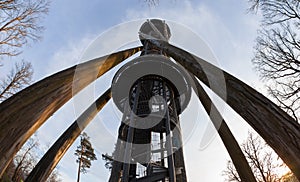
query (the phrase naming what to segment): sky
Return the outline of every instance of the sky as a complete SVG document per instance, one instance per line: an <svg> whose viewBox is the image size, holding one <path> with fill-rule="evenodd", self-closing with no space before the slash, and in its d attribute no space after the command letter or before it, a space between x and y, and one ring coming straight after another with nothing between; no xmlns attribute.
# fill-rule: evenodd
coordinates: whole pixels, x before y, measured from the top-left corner
<svg viewBox="0 0 300 182"><path fill-rule="evenodd" d="M34 69L34 81L37 81L66 68L95 57L138 44L138 28L146 19L155 18L164 19L169 24L172 34L171 43L187 50L205 59L237 77L260 92L265 93L265 89L253 67L251 60L253 56L253 49L260 23L260 15L246 12L249 5L247 0L203 0L199 1L193 0L163 0L156 6L149 6L142 0L91 0L87 1L79 0L69 0L59 1L51 1L49 12L43 22L45 29L42 40L32 44L24 49L22 54L5 62L0 73L2 77L15 62L22 60L30 61ZM225 177L221 175L226 166L226 162L229 158L225 148L216 133L206 140L205 145L200 144L208 128L212 127L208 118L196 97L192 94L191 103L181 116L183 131L185 160L188 178L190 182L204 181L223 182ZM47 146L51 146L59 136L80 114L87 106L109 87L116 68L98 80L67 103L48 120L38 131L40 142ZM112 102L109 102L85 130L90 136L98 157L87 174L81 175L81 181L107 181L109 174L101 158L101 153L111 153L115 142L117 129L120 119L120 114ZM221 102L219 98L210 93L235 136L240 143L244 141L250 128L242 118ZM77 176L77 165L74 151L79 142L77 140L57 166L62 180L68 182L75 181ZM43 151L47 150L46 146Z"/></svg>

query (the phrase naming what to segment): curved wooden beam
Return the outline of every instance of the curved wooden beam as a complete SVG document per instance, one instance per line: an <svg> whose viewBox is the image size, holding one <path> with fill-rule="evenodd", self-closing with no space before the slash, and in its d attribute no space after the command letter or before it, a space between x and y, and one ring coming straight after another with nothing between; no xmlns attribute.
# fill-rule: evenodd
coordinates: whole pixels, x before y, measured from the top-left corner
<svg viewBox="0 0 300 182"><path fill-rule="evenodd" d="M81 132L91 121L96 115L105 105L109 101L111 97L111 90L109 89L101 96L82 113L73 123L60 137L51 147L45 154L42 158L34 168L24 182L41 181L46 181L49 176L58 163L70 147L74 142Z"/></svg>
<svg viewBox="0 0 300 182"><path fill-rule="evenodd" d="M208 95L198 81L192 74L191 76L194 81L196 87L195 91L199 99L204 107L212 122L217 130L219 135L222 140L224 145L228 152L237 171L242 182L243 181L252 182L256 182L256 180L252 171L238 143L235 139L228 126L216 107L211 100ZM219 121L216 121L216 118L222 118L221 124L219 124ZM213 109L214 111L214 117L210 114Z"/></svg>
<svg viewBox="0 0 300 182"><path fill-rule="evenodd" d="M202 82L212 89L219 96L246 121L248 122L250 126L254 128L257 132L274 150L279 156L288 166L297 178L300 180L300 124L298 123L290 116L271 101L261 94L240 80L221 69L196 56L189 53L177 47L171 45L165 42L161 42L154 40L150 40L150 42L167 53L168 55L172 57L189 71L199 78ZM222 85L224 80L222 80L214 74L217 72L222 72L226 83L226 94L224 95L222 90L215 87L210 87L210 82L216 85ZM209 75L210 80L207 79Z"/></svg>
<svg viewBox="0 0 300 182"><path fill-rule="evenodd" d="M3 173L15 154L32 134L56 111L76 94L96 79L127 58L139 51L140 51L141 47L137 47L131 49L125 50L95 59L72 67L57 73L46 78L28 87L0 104L0 173L1 177Z"/></svg>

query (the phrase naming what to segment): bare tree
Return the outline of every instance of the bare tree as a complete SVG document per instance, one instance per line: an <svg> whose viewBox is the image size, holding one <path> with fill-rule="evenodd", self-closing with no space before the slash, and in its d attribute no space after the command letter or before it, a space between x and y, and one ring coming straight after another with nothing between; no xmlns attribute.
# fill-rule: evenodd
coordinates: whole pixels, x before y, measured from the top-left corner
<svg viewBox="0 0 300 182"><path fill-rule="evenodd" d="M43 30L43 26L41 26L40 21L44 14L48 13L49 1L47 0L0 0L0 57L5 56L15 56L21 53L21 48L25 45L31 41L35 41L40 39L40 34Z"/></svg>
<svg viewBox="0 0 300 182"><path fill-rule="evenodd" d="M234 166L233 162L230 160L228 161L227 162L227 166L226 170L224 170L222 175L226 177L226 179L225 180L229 182L241 182L241 180L239 176L235 167Z"/></svg>
<svg viewBox="0 0 300 182"><path fill-rule="evenodd" d="M39 157L40 144L38 139L36 135L35 135L29 139L15 156L13 161L11 162L10 167L6 169L5 174L0 180L2 182L12 182L10 181L15 182L24 181L35 166L37 164L37 160ZM54 169L50 176L48 177L47 182L60 182L61 180L59 177L59 173L57 169Z"/></svg>
<svg viewBox="0 0 300 182"><path fill-rule="evenodd" d="M282 177L276 173L279 169L286 168L284 164L268 145L260 138L249 132L247 140L242 144L242 149L249 163L257 181L262 182L279 182ZM226 181L231 182L241 182L241 181L235 168L231 161L228 161L227 165L227 169L223 171L223 175L226 177Z"/></svg>
<svg viewBox="0 0 300 182"><path fill-rule="evenodd" d="M16 155L14 159L16 167L15 168L14 173L12 177L12 181L16 182L24 179L34 167L37 161L36 160L37 156L35 152L34 151L39 145L39 141L36 139L30 138L29 140Z"/></svg>
<svg viewBox="0 0 300 182"><path fill-rule="evenodd" d="M33 71L31 63L22 61L20 64L16 63L15 66L6 77L1 80L0 81L0 103L16 93L17 92L19 91L30 84L32 77Z"/></svg>
<svg viewBox="0 0 300 182"><path fill-rule="evenodd" d="M300 53L300 39L299 35L300 25L300 0L249 0L252 4L250 8L252 11L260 10L262 14L262 30L260 30L255 49L255 55L252 60L256 68L260 73L261 77L269 81L268 88L270 95L277 101L280 106L297 120L299 120L300 110L300 63L299 59Z"/></svg>
<svg viewBox="0 0 300 182"><path fill-rule="evenodd" d="M269 182L278 181L280 177L279 178L278 174L274 173L275 169L276 169L283 165L283 163L268 145L264 142L258 136L254 136L254 134L249 132L247 141L242 145L242 149L244 152L255 175L258 180L258 181Z"/></svg>
<svg viewBox="0 0 300 182"><path fill-rule="evenodd" d="M0 60L3 59L3 56L15 56L21 53L21 48L26 45L31 41L35 41L40 39L40 35L43 29L40 21L44 14L48 13L49 0L0 0ZM1 102L14 94L29 84L33 73L31 64L23 61L23 62L15 64L15 68L4 78L0 81L0 102Z"/></svg>
<svg viewBox="0 0 300 182"><path fill-rule="evenodd" d="M249 10L252 11L257 12L259 9L261 12L263 17L262 22L264 25L268 25L279 24L285 22L292 21L296 21L296 24L299 25L298 20L299 22L300 17L299 10L299 0L249 0L250 4L251 4Z"/></svg>

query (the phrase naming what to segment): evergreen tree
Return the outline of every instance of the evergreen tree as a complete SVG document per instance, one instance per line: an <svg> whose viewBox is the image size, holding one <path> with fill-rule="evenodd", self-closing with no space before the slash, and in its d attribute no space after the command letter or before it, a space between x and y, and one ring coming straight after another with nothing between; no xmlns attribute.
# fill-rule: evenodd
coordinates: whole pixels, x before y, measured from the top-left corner
<svg viewBox="0 0 300 182"><path fill-rule="evenodd" d="M75 152L75 155L78 156L76 162L79 163L78 170L78 175L77 182L79 182L80 178L80 173L87 173L87 169L91 167L91 161L96 160L97 160L94 150L90 141L89 140L90 138L85 132L81 134L80 139L80 144L77 148Z"/></svg>

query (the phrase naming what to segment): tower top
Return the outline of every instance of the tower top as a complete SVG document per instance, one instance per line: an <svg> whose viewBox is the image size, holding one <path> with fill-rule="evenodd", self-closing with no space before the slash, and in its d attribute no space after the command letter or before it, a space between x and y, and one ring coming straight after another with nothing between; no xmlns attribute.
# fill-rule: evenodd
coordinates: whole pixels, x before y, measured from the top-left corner
<svg viewBox="0 0 300 182"><path fill-rule="evenodd" d="M169 27L165 22L164 20L156 19L148 19L141 27L139 31L139 37L143 45L145 44L145 40L150 39L154 39L168 42L171 36L170 28Z"/></svg>

